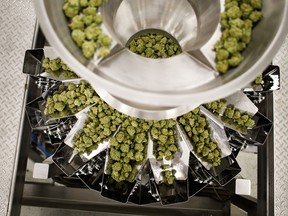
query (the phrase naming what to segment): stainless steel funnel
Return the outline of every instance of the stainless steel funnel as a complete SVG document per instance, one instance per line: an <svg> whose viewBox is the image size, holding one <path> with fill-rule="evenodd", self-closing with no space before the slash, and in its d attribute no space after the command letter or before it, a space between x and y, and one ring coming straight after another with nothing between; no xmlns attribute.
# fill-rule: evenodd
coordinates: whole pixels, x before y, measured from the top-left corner
<svg viewBox="0 0 288 216"><path fill-rule="evenodd" d="M220 12L224 10L224 0L109 0L102 6L101 11L104 19L103 28L114 40L111 55L104 59L96 59L88 60L83 57L80 50L72 41L66 19L62 10L63 0L35 0L36 11L42 28L50 44L55 47L62 59L79 75L90 82L104 100L112 106L124 113L137 117L149 119L159 119L176 117L203 103L228 96L251 82L270 62L276 53L287 33L288 9L288 0L278 0L277 4L271 0L263 0L263 7L264 19L254 28L252 41L243 54L245 58L241 65L223 76L218 76L214 68L215 55L212 49L213 45L219 38L221 33L219 24ZM140 31L148 29L157 29L167 32L175 38L182 47L183 53L177 56L166 59L150 59L142 57L130 52L125 46L131 37Z"/></svg>

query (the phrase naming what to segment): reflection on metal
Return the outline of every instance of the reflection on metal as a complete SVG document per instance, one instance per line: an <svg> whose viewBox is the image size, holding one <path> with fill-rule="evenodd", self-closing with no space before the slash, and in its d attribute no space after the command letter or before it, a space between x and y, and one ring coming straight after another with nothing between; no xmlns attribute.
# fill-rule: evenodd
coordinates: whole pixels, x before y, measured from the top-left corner
<svg viewBox="0 0 288 216"><path fill-rule="evenodd" d="M75 184L79 188L75 189L67 187L60 187L49 185L25 184L23 198L21 204L26 205L49 207L53 206L56 208L66 208L83 210L108 211L126 212L138 214L140 212L151 214L151 212L159 213L159 211L166 213L179 213L179 210L190 215L205 213L214 214L221 214L224 212L229 215L229 204L226 201L223 208L223 202L218 202L210 198L197 196L184 203L178 204L176 209L174 205L163 208L158 203L144 207L126 204L124 209L122 204L111 200L104 199L98 194L86 189L79 189L82 186ZM273 154L273 134L270 134L267 145L259 147L259 155L258 160L259 164L258 177L258 200L252 200L245 198L235 196L232 200L248 212L253 212L252 215L256 215L258 204L258 211L259 215L265 215L271 208L271 203L273 203L273 196L269 196L273 183L273 178L269 175L269 171L273 172ZM31 133L27 118L23 123L22 127L23 131L21 142L21 154L18 155L23 162L27 154L26 144L30 142L25 135ZM17 177L17 183L14 198L13 206L15 207L13 211L15 214L20 204L18 198L22 197L23 181ZM273 100L271 95L267 95L265 103L267 109L260 110L266 115L269 114L269 118L272 119L273 109L271 105ZM201 174L203 181L196 187L189 187L189 195L191 196L202 190L207 184L205 180L205 175ZM189 171L189 185L195 185L198 181L197 176L193 175ZM69 178L64 176L67 181L62 181L61 184L66 185L72 185L72 181L73 177ZM22 162L16 171L20 174L26 172ZM151 187L152 195L159 201L157 194L157 187ZM29 89L34 92L33 82L30 78L29 85ZM213 193L201 195L215 197L215 188ZM191 156L190 159L196 161L196 164L200 164L197 158ZM139 191L139 186L136 189L131 197ZM134 203L141 204L141 197ZM269 186L269 190L260 190ZM273 216L273 209L269 214ZM155 179L151 178L152 182ZM57 203L54 202L57 198ZM145 179L143 182L147 182Z"/></svg>
<svg viewBox="0 0 288 216"><path fill-rule="evenodd" d="M214 65L215 54L212 50L213 45L220 36L219 14L224 8L224 0L204 0L200 1L192 0L161 0L157 1L149 0L112 0L104 3L100 11L104 19L103 27L105 32L110 34L114 41L112 54L108 57L100 60L94 59L88 60L83 57L81 51L75 44L70 36L70 31L67 24L67 20L62 11L63 0L35 0L36 11L43 30L50 44L56 48L61 58L82 77L90 81L94 88L103 89L110 97L109 101L104 97L107 103L122 112L135 117L151 119L151 108L154 113L153 119L169 118L184 114L187 107L194 108L205 102L225 97L242 88L252 81L257 75L254 71L261 71L265 69L279 48L288 30L286 23L288 19L288 0L279 1L277 5L267 0L263 0L265 18L254 28L253 39L243 54L244 60L241 65L223 76L216 76ZM164 30L178 40L184 52L180 55L167 59L160 59L156 60L143 58L128 51L125 47L127 41L137 32L150 28ZM167 112L169 106L174 112Z"/></svg>
<svg viewBox="0 0 288 216"><path fill-rule="evenodd" d="M69 117L53 123L52 125L41 125L45 128L37 127L37 130L45 130L46 133L62 142L54 154L52 158L57 167L69 177L76 176L91 190L100 191L102 196L125 203L132 199L134 203L140 204L157 202L159 201L164 205L183 202L187 201L189 197L193 196L199 191L204 188L209 184L215 184L223 186L227 184L236 177L241 170L235 158L239 153L243 146L248 144L253 145L264 143L268 135L272 125L271 121L258 112L258 108L249 100L245 94L239 92L227 98L227 103L231 103L242 111L247 111L253 114L257 112L254 118L256 126L248 130L248 134L242 134L233 128L227 127L223 121L215 116L202 106L201 111L207 118L214 138L219 144L222 154L221 165L217 167L213 167L200 159L196 154L191 142L179 125L175 128L177 136L178 144L180 150L172 161L172 168L176 170L176 179L172 185L167 185L161 181L161 168L162 163L156 161L153 157L153 143L150 138L150 151L145 165L139 167L139 172L136 178L133 182L126 182L119 183L114 180L105 171L105 167L110 164L107 155L109 152L109 143L103 148L88 156L76 154L73 149L73 143L67 140L73 140L73 137L83 126L89 107L76 115L79 119L76 124L76 117ZM40 102L45 103L46 92L43 97L39 98L27 105L28 114L31 108L36 109ZM141 187L148 193L143 193L145 196L141 202L135 200L141 196L142 192L137 188ZM47 92L53 92L58 86L54 86ZM43 117L40 122L45 122ZM62 140L67 136L64 143ZM75 128L71 128L75 124Z"/></svg>
<svg viewBox="0 0 288 216"><path fill-rule="evenodd" d="M262 74L262 78L263 80L261 84L257 85L253 84L248 87L244 88L243 90L248 97L256 104L259 104L265 100L265 95L271 93L280 89L280 80L281 82L280 75L280 69L279 67L274 65L270 65Z"/></svg>
<svg viewBox="0 0 288 216"><path fill-rule="evenodd" d="M270 120L262 114L258 112L253 118L253 119L256 123L256 125L252 128L248 130L247 134L244 134L240 132L233 130L229 128L225 128L226 133L230 138L230 142L239 142L245 145L264 145L270 133L273 126L273 124L271 120Z"/></svg>

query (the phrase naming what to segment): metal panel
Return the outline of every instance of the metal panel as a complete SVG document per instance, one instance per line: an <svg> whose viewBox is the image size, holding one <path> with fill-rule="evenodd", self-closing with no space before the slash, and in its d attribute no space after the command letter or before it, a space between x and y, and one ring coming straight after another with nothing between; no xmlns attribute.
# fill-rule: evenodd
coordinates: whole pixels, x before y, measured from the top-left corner
<svg viewBox="0 0 288 216"><path fill-rule="evenodd" d="M102 197L99 193L86 189L60 187L56 187L51 185L39 184L25 184L24 188L23 205L46 207L73 209L89 211L106 212L126 214L136 215L140 214L145 215L159 215L159 211L164 215L183 215L208 216L229 215L230 209L230 202L220 202L208 197L198 197L190 198L189 201L175 205L171 205L163 206L159 203L152 204L141 206L133 204L125 204Z"/></svg>
<svg viewBox="0 0 288 216"><path fill-rule="evenodd" d="M18 129L19 127L24 89L26 77L22 72L23 63L25 50L31 46L33 35L35 20L35 14L33 9L32 0L28 0L24 1L0 1L0 10L1 18L0 27L1 31L0 36L0 74L1 72L0 81L0 134L0 162L1 166L0 173L0 215L6 215L7 211L12 175L14 164L15 152L17 144Z"/></svg>
<svg viewBox="0 0 288 216"><path fill-rule="evenodd" d="M288 147L287 143L288 137L288 118L287 120L288 112L288 99L287 101L288 93L288 37L286 37L286 40L282 47L276 56L274 63L280 66L282 72L281 75L281 90L275 93L275 142L275 215L280 216L286 216L288 211L288 152Z"/></svg>
<svg viewBox="0 0 288 216"><path fill-rule="evenodd" d="M35 18L32 1L30 0L24 1L0 1L1 24L0 45L1 50L0 67L1 74L0 83L0 89L1 93L0 98L0 114L1 118L0 125L0 162L1 166L0 173L0 215L6 215L7 209L11 182L16 148L18 129L20 123L20 119L25 80L25 76L21 73L23 62L24 52L31 47ZM275 175L275 215L286 215L288 210L288 195L287 191L288 183L288 168L287 164L288 158L287 153L288 149L288 145L286 144L288 123L287 119L288 105L287 97L288 91L288 72L288 36L286 41L277 55L274 62L275 64L280 66L282 71L282 89L275 94ZM24 159L26 154L22 154L23 159L19 158L21 169L25 170L26 162ZM270 183L273 183L273 170L270 170ZM23 178L23 173L18 174L17 182ZM265 195L269 197L273 196L273 190L270 189L269 193ZM273 212L273 205L266 203L270 207L269 213ZM18 196L18 202L21 202L21 196ZM17 195L22 194L21 189ZM273 156L269 159L273 162ZM262 155L264 157L267 152ZM23 136L23 139L28 137ZM26 199L27 204L29 199Z"/></svg>

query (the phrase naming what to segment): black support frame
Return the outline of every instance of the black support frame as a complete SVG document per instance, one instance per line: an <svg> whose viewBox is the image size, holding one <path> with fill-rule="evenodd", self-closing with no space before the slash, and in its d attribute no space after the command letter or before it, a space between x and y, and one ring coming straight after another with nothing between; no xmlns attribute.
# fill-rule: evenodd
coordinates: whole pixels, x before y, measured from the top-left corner
<svg viewBox="0 0 288 216"><path fill-rule="evenodd" d="M249 216L255 216L274 215L274 131L271 132L265 145L258 147L258 199L236 195L232 196L231 200L223 202L207 197L197 196L190 198L187 203L166 206L162 206L158 203L147 206L140 206L129 204L123 204L101 197L100 194L81 188L77 188L61 187L47 184L31 183L25 182L26 167L29 151L31 129L25 114L25 109L23 108L19 135L18 152L15 165L14 176L10 198L10 203L9 214L15 216L21 215L21 205L73 209L89 211L108 212L131 214L159 215L159 210L162 214L171 215L210 215L230 215L230 204L232 203L247 212ZM267 116L269 119L273 119L273 94L268 94L266 100L260 106L260 112ZM45 44L45 38L40 28L36 27L32 48L42 48ZM30 87L31 80L28 77L25 94L24 105L29 99L33 91Z"/></svg>

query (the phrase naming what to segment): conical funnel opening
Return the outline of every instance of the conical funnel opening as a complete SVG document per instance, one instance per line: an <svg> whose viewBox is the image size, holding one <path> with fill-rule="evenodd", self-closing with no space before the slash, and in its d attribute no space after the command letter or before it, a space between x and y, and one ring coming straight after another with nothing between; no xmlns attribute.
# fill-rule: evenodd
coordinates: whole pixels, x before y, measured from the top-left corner
<svg viewBox="0 0 288 216"><path fill-rule="evenodd" d="M109 1L104 5L102 13L105 21L105 25L115 40L123 46L126 46L128 41L135 35L140 32L153 29L165 32L177 40L183 51L197 50L210 39L219 23L220 5L219 1L211 0L203 0L201 1L193 0L130 0Z"/></svg>

